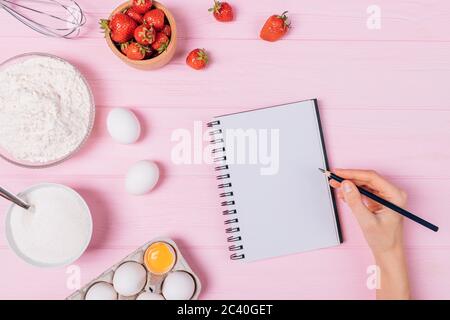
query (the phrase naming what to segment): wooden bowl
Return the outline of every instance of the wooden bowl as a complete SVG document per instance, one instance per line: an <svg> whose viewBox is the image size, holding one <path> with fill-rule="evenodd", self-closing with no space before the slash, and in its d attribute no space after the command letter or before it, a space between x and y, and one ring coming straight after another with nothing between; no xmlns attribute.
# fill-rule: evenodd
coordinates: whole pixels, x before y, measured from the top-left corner
<svg viewBox="0 0 450 320"><path fill-rule="evenodd" d="M112 40L109 33L106 33L106 41L108 45L112 52L124 62L132 67L143 70L150 70L157 69L165 65L172 59L174 55L176 50L177 40L177 32L175 19L169 10L159 2L153 1L153 6L163 11L168 21L171 28L171 35L169 44L166 50L162 53L156 57L150 59L144 60L131 60L118 49L115 44ZM111 15L109 19L111 19L113 15L126 9L130 6L130 1L128 1L121 5L114 10Z"/></svg>

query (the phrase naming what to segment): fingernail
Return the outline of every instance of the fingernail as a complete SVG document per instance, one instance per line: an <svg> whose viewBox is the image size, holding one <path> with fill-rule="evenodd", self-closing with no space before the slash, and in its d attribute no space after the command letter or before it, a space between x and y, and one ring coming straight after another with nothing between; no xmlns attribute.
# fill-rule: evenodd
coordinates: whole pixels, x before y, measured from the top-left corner
<svg viewBox="0 0 450 320"><path fill-rule="evenodd" d="M342 185L343 185L343 191L346 193L348 193L352 191L352 186L349 182L345 181L344 181Z"/></svg>

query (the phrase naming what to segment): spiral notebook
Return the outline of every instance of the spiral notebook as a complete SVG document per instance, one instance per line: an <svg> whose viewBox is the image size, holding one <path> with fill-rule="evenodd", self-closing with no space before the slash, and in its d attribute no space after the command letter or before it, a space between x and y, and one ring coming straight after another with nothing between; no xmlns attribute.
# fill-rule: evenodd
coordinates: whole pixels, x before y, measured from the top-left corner
<svg viewBox="0 0 450 320"><path fill-rule="evenodd" d="M213 156L223 210L225 217L226 233L232 260L252 261L339 245L342 239L334 198L326 178L317 168L328 168L327 159L316 99L221 116L209 123Z"/></svg>

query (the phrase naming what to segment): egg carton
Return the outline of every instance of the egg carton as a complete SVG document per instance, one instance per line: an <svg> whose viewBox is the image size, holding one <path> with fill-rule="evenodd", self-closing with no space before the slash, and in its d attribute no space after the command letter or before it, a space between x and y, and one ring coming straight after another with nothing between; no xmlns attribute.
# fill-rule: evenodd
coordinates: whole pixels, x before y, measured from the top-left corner
<svg viewBox="0 0 450 320"><path fill-rule="evenodd" d="M99 282L106 282L112 285L113 283L113 277L115 272L119 266L126 262L132 261L137 262L143 265L147 272L147 279L144 288L137 294L133 296L123 296L118 293L118 300L134 300L144 291L160 294L162 295L162 287L165 277L172 272L179 271L183 271L189 273L193 278L195 282L195 290L191 300L198 300L202 288L200 280L190 267L184 258L175 242L171 239L167 238L156 238L142 246L130 254L84 286L66 298L66 300L84 300L87 292L91 286ZM176 254L176 262L172 269L164 275L159 275L151 273L144 265L144 255L147 248L155 242L164 242L172 246Z"/></svg>

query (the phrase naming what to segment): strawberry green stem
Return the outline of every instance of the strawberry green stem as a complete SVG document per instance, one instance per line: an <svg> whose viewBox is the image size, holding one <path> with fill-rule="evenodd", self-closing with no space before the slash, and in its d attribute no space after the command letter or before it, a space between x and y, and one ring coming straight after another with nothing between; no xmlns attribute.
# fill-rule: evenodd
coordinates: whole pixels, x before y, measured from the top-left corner
<svg viewBox="0 0 450 320"><path fill-rule="evenodd" d="M209 8L208 11L210 12L219 13L219 11L221 8L222 3L220 1L216 0L214 0L214 4L213 8Z"/></svg>
<svg viewBox="0 0 450 320"><path fill-rule="evenodd" d="M111 32L109 25L110 21L106 19L101 19L99 22L101 29L104 30L105 37L107 37L105 36Z"/></svg>
<svg viewBox="0 0 450 320"><path fill-rule="evenodd" d="M285 11L280 15L278 17L283 20L286 27L290 28L291 24L288 20L287 14L288 12L289 11Z"/></svg>

